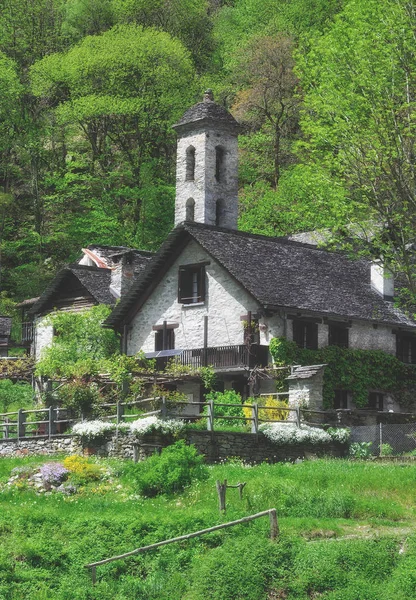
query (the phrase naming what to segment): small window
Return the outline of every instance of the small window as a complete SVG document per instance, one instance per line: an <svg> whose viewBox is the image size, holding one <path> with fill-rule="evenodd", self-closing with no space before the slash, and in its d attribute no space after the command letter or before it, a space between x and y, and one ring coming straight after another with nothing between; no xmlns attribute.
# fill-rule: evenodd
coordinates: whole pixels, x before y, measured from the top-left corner
<svg viewBox="0 0 416 600"><path fill-rule="evenodd" d="M370 392L368 397L368 401L367 405L363 408L370 410L383 411L384 403L384 397L382 393L374 392Z"/></svg>
<svg viewBox="0 0 416 600"><path fill-rule="evenodd" d="M328 331L329 335L328 336L328 344L331 346L337 346L343 348L348 348L349 344L349 332L348 328L342 325L334 324L330 324Z"/></svg>
<svg viewBox="0 0 416 600"><path fill-rule="evenodd" d="M243 321L244 329L244 344L259 344L260 342L259 322L258 319L254 319L252 318L250 323Z"/></svg>
<svg viewBox="0 0 416 600"><path fill-rule="evenodd" d="M155 351L160 351L173 349L175 348L174 341L174 329L170 328L165 330L161 329L156 331L155 334Z"/></svg>
<svg viewBox="0 0 416 600"><path fill-rule="evenodd" d="M333 407L335 409L347 409L348 407L348 391L346 390L336 389L334 398Z"/></svg>
<svg viewBox="0 0 416 600"><path fill-rule="evenodd" d="M195 213L195 202L193 198L189 198L186 202L186 213L185 220L189 222L193 222L194 221Z"/></svg>
<svg viewBox="0 0 416 600"><path fill-rule="evenodd" d="M200 265L192 265L184 266L179 268L178 287L178 302L185 304L192 304L206 301L205 300L205 265Z"/></svg>
<svg viewBox="0 0 416 600"><path fill-rule="evenodd" d="M186 151L186 181L193 181L195 177L195 149L193 146L189 146Z"/></svg>
<svg viewBox="0 0 416 600"><path fill-rule="evenodd" d="M215 149L216 153L215 174L215 178L217 182L221 182L223 180L224 176L224 154L225 156L224 148L218 145Z"/></svg>
<svg viewBox="0 0 416 600"><path fill-rule="evenodd" d="M397 358L403 362L412 364L416 364L416 337L396 334L396 354Z"/></svg>
<svg viewBox="0 0 416 600"><path fill-rule="evenodd" d="M318 345L318 325L315 323L306 321L298 320L293 320L293 341L301 348L313 349L317 349Z"/></svg>

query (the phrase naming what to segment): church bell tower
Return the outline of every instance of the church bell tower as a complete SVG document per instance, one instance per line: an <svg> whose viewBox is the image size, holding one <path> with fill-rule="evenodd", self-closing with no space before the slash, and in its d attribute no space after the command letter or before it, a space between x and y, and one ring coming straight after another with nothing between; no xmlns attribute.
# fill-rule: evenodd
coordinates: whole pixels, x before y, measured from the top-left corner
<svg viewBox="0 0 416 600"><path fill-rule="evenodd" d="M173 126L178 135L177 150L175 217L175 225L184 221L202 223L230 229L237 229L238 209L238 149L237 138L241 127L226 109L214 101L212 91L206 90L203 101L187 110L180 121Z"/></svg>

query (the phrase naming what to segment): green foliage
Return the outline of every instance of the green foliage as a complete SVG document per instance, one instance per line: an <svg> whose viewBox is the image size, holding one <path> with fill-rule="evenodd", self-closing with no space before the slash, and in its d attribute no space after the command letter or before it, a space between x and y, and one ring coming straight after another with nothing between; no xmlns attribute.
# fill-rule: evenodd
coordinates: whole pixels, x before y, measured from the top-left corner
<svg viewBox="0 0 416 600"><path fill-rule="evenodd" d="M242 400L240 394L232 390L227 390L223 392L210 391L205 397L206 401L212 401L215 403L214 408L214 426L223 427L241 427L245 422ZM208 415L208 408L204 407L203 415ZM232 417L242 417L240 418L220 418L225 416ZM226 406L218 406L218 404L223 404Z"/></svg>
<svg viewBox="0 0 416 600"><path fill-rule="evenodd" d="M189 600L202 600L208 598L215 600L224 600L224 598L237 598L241 600L265 600L268 596L267 592L274 585L285 586L290 576L292 560L296 554L296 543L285 539L277 543L249 534L237 542L228 540L221 546L212 550L201 564L196 561L191 576L192 580L190 592L183 598Z"/></svg>
<svg viewBox="0 0 416 600"><path fill-rule="evenodd" d="M81 377L96 374L101 360L108 358L118 350L118 342L116 334L111 330L103 328L101 324L110 313L112 309L105 305L98 305L84 311L75 313L71 312L56 311L45 318L45 325L52 325L54 329L54 336L52 345L45 350L36 366L36 374L51 377L69 376Z"/></svg>
<svg viewBox="0 0 416 600"><path fill-rule="evenodd" d="M2 379L0 382L0 412L7 412L21 408L29 408L33 406L34 396L32 387L29 383L17 382L13 382L8 379Z"/></svg>
<svg viewBox="0 0 416 600"><path fill-rule="evenodd" d="M174 444L164 449L160 455L156 454L146 460L146 461L133 464L127 469L127 475L134 480L137 491L142 495L148 497L152 497L161 494L172 494L181 491L195 480L201 480L207 477L207 470L203 463L203 456L199 454L193 445L187 445L183 440L179 440Z"/></svg>
<svg viewBox="0 0 416 600"><path fill-rule="evenodd" d="M385 456L391 456L394 454L394 450L392 446L388 443L383 443L382 445L381 443L380 454L380 455Z"/></svg>
<svg viewBox="0 0 416 600"><path fill-rule="evenodd" d="M372 446L373 446L372 442L354 442L350 445L349 452L350 456L354 458L359 458L364 459L369 458L372 454Z"/></svg>
<svg viewBox="0 0 416 600"><path fill-rule="evenodd" d="M79 416L90 416L93 412L94 408L97 408L100 403L103 399L98 388L97 384L81 379L75 379L61 386L54 397L54 403L57 398L59 405L70 410L72 414Z"/></svg>
<svg viewBox="0 0 416 600"><path fill-rule="evenodd" d="M324 406L331 408L336 388L352 391L354 402L359 408L365 406L368 401L368 391L380 389L397 395L399 402L406 388L414 389L416 382L416 370L410 365L406 365L393 356L382 351L358 350L348 349L332 346L321 348L317 350L299 349L294 342L288 341L284 338L273 338L270 343L270 352L278 365L292 364L310 365L315 364L326 364L324 375Z"/></svg>

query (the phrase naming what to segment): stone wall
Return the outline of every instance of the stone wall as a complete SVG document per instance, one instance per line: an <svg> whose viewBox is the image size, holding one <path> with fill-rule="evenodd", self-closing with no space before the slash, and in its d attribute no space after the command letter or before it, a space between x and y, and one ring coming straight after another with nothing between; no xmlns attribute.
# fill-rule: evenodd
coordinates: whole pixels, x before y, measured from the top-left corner
<svg viewBox="0 0 416 600"><path fill-rule="evenodd" d="M48 437L40 436L23 440L0 440L0 457L22 456L45 455L51 456L58 454L81 454L83 450L78 438L68 435L64 436L54 437L50 439Z"/></svg>
<svg viewBox="0 0 416 600"><path fill-rule="evenodd" d="M252 434L242 433L195 431L189 431L184 434L186 441L195 445L199 452L204 454L208 463L218 462L230 457L237 457L251 463L291 461L311 455L320 455L343 456L346 452L346 446L338 444L325 444L320 447L310 444L303 444L280 447L272 443L261 433L257 436ZM62 436L49 439L45 438L22 440L0 440L0 457L13 456L46 455L51 456L55 454L77 454L107 456L124 459L134 459L134 445L139 460L151 455L174 442L171 436L147 435L141 440L129 435L120 434L112 438L98 443L81 446L77 438L69 436Z"/></svg>

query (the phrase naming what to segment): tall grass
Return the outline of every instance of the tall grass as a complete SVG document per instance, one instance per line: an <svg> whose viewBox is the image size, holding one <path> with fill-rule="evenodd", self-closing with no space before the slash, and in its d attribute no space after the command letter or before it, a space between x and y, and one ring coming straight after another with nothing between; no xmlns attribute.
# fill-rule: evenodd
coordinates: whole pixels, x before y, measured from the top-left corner
<svg viewBox="0 0 416 600"><path fill-rule="evenodd" d="M11 469L19 464L39 463L41 459L0 459L0 481L4 485L0 494L0 599L113 600L141 599L158 600L199 600L218 599L265 600L269 597L305 600L314 597L330 600L393 600L416 598L416 537L407 531L413 527L416 467L330 460L250 467L237 460L209 468L209 479L194 484L180 494L145 499L139 496L122 461L101 461L114 469L109 480L90 484L78 495L67 497L58 494L38 495L31 491L15 491L4 487ZM83 567L86 563L129 551L138 547L237 518L272 507L277 507L282 535L278 543L269 542L269 520L262 519L99 567L97 585L92 587L89 572ZM215 483L216 479L247 483L242 502L236 489L227 490L227 515L219 514ZM366 532L374 531L375 539L341 539L345 533L359 536L364 526Z"/></svg>

